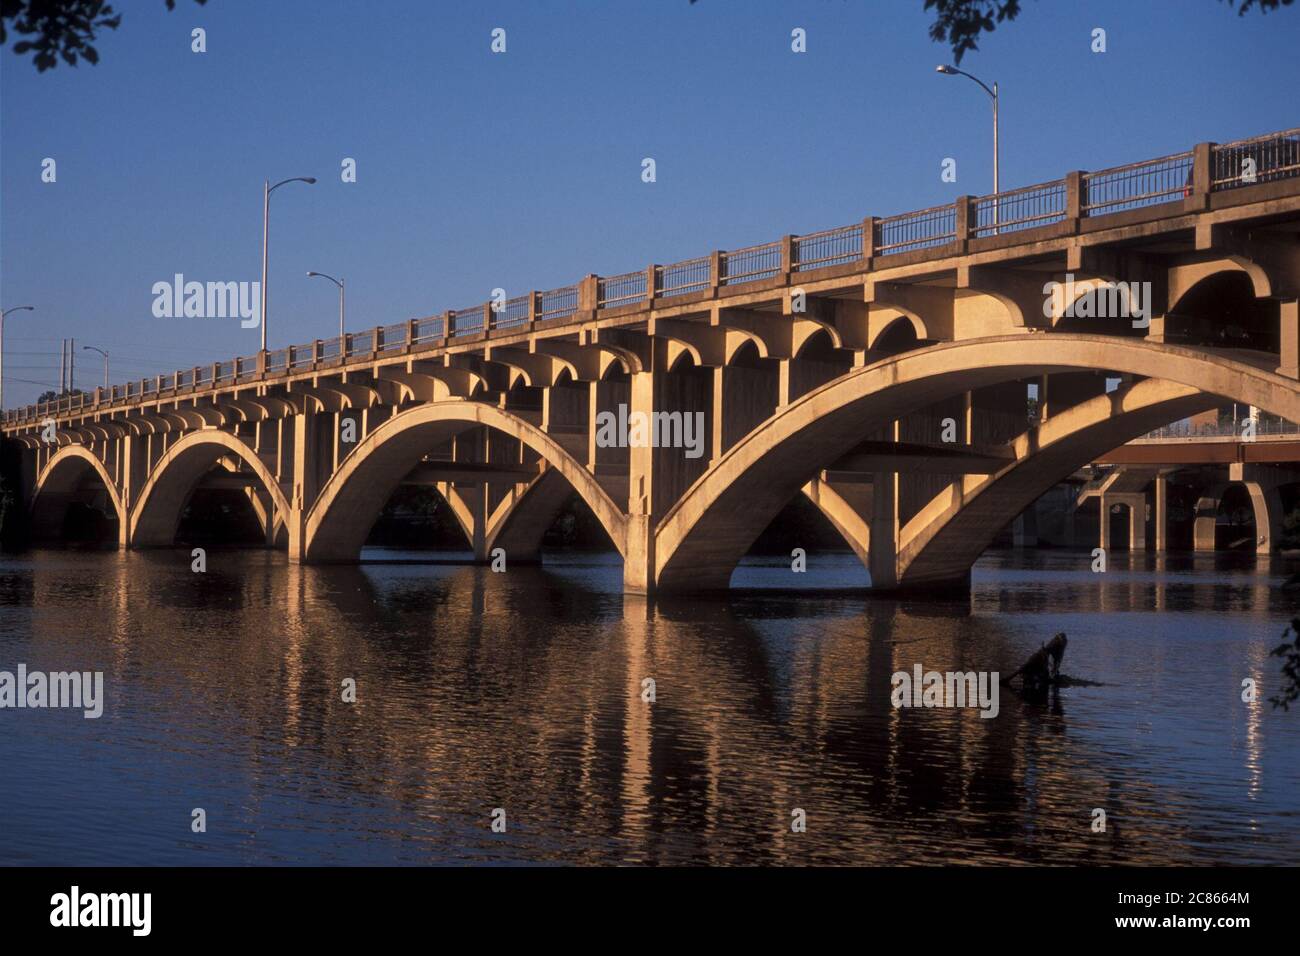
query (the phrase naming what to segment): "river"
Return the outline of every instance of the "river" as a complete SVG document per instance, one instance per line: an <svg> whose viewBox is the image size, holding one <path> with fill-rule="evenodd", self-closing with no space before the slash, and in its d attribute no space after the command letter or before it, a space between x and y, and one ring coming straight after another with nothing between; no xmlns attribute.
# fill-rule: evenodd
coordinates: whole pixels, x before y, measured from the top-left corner
<svg viewBox="0 0 1300 956"><path fill-rule="evenodd" d="M1108 572L1092 574L1086 553L989 552L975 568L970 598L946 603L874 599L854 589L867 579L853 555L811 555L805 575L774 559L747 559L730 598L650 601L623 596L618 560L600 555L558 555L543 568L381 563L353 567L297 567L270 551L208 551L206 573L192 572L189 551L125 553L46 550L0 558L0 670L103 671L104 715L86 720L80 710L0 709L0 864L412 864L467 863L858 864L1017 863L1296 864L1300 858L1300 712L1273 709L1281 662L1268 656L1297 607L1281 559L1113 554ZM1070 636L1063 672L1090 681L1036 704L1003 688L996 718L972 709L896 709L890 704L891 673L910 669L1010 671L1057 630ZM1242 701L1244 678L1259 681L1258 700ZM344 701L344 681L355 681L355 702ZM1106 831L1093 828L1096 809L1105 810ZM199 808L207 829L192 829Z"/></svg>

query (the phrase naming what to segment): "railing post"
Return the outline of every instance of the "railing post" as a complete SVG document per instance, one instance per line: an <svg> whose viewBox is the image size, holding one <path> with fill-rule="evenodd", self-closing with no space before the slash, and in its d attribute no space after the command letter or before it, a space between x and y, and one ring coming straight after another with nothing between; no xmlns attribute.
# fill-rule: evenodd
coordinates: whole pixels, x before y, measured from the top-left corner
<svg viewBox="0 0 1300 956"><path fill-rule="evenodd" d="M315 339L312 344L312 358L311 365L314 371L317 367L321 359L322 345L322 339ZM343 346L340 343L340 348Z"/></svg>
<svg viewBox="0 0 1300 956"><path fill-rule="evenodd" d="M1065 218L1070 227L1070 232L1075 233L1079 232L1080 221L1084 214L1083 205L1083 172L1075 170L1067 173L1064 178L1066 194L1065 201Z"/></svg>
<svg viewBox="0 0 1300 956"><path fill-rule="evenodd" d="M710 295L716 297L721 284L722 274L724 267L724 262L725 252L716 250L711 253L710 260Z"/></svg>
<svg viewBox="0 0 1300 956"><path fill-rule="evenodd" d="M214 362L211 368L212 370L210 386L214 389L216 388L219 376L219 367L220 363L216 363Z"/></svg>
<svg viewBox="0 0 1300 956"><path fill-rule="evenodd" d="M494 326L495 318L495 314L492 307L492 300L489 300L483 304L483 333L486 337Z"/></svg>
<svg viewBox="0 0 1300 956"><path fill-rule="evenodd" d="M646 302L648 308L654 308L657 288L658 264L650 264L646 270Z"/></svg>
<svg viewBox="0 0 1300 956"><path fill-rule="evenodd" d="M862 259L866 261L867 269L871 269L871 263L875 255L876 216L866 216L862 221Z"/></svg>
<svg viewBox="0 0 1300 956"><path fill-rule="evenodd" d="M1206 142L1195 145L1193 152L1191 195L1185 198L1185 207L1195 210L1206 209L1209 205L1209 196L1212 190L1212 159L1214 143Z"/></svg>
<svg viewBox="0 0 1300 956"><path fill-rule="evenodd" d="M578 288L578 311L595 313L597 305L597 287L598 277L594 274L587 274L580 282Z"/></svg>
<svg viewBox="0 0 1300 956"><path fill-rule="evenodd" d="M407 320L406 339L404 353L408 354L414 349L415 341L418 335L419 318Z"/></svg>
<svg viewBox="0 0 1300 956"><path fill-rule="evenodd" d="M534 290L529 293L529 305L527 323L527 328L531 332L535 325L540 308L540 296L538 290Z"/></svg>
<svg viewBox="0 0 1300 956"><path fill-rule="evenodd" d="M955 242L958 253L965 253L971 236L973 221L973 197L964 194L955 200Z"/></svg>
<svg viewBox="0 0 1300 956"><path fill-rule="evenodd" d="M264 379L267 372L267 350L258 350L256 361L256 368L259 379ZM238 373L238 369L235 371Z"/></svg>
<svg viewBox="0 0 1300 956"><path fill-rule="evenodd" d="M382 326L377 326L372 336L372 343L371 354L372 360L379 354L382 338L383 330Z"/></svg>
<svg viewBox="0 0 1300 956"><path fill-rule="evenodd" d="M794 235L787 234L782 237L780 254L781 258L780 272L783 282L788 283L795 266L794 257Z"/></svg>
<svg viewBox="0 0 1300 956"><path fill-rule="evenodd" d="M443 336L444 342L454 336L455 328L455 315L454 310L449 309L444 314L444 325Z"/></svg>

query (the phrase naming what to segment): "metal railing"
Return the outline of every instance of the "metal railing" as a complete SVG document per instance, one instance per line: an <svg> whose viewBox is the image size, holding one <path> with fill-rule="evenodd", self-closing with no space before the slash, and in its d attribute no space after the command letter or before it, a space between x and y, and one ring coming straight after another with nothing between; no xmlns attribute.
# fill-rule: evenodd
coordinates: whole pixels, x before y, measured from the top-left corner
<svg viewBox="0 0 1300 956"><path fill-rule="evenodd" d="M504 309L493 314L493 328L499 329L516 327L525 324L530 320L533 297L532 292L506 300Z"/></svg>
<svg viewBox="0 0 1300 956"><path fill-rule="evenodd" d="M1139 441L1180 440L1202 438L1221 438L1243 440L1246 432L1246 423L1229 421L1210 423L1193 423L1184 421L1168 425L1145 434ZM1254 436L1273 436L1300 435L1300 424L1270 416L1262 416L1254 422Z"/></svg>
<svg viewBox="0 0 1300 956"><path fill-rule="evenodd" d="M440 317L431 317L417 320L415 344L423 344L438 340L444 337L444 319Z"/></svg>
<svg viewBox="0 0 1300 956"><path fill-rule="evenodd" d="M647 296L647 270L642 270L598 279L597 308L609 308L644 301Z"/></svg>
<svg viewBox="0 0 1300 956"><path fill-rule="evenodd" d="M1002 236L1065 221L1071 215L1097 217L1183 199L1195 192L1196 149L1079 175L1075 213L1071 213L1071 187L1067 178L970 200L964 232L959 236L958 202L874 220L871 236L865 236L863 222L790 238L789 263L783 261L784 242L780 240L608 277L595 277L594 299L583 308L599 310L773 278L786 272L799 273L897 255L931 250L940 255L958 240ZM19 422L103 403L129 402L146 394L232 382L245 382L343 360L445 342L449 331L455 336L485 333L483 306L451 312L452 327L448 330L443 314L402 323L268 352L263 369L257 369L257 355L238 358L2 412L3 422ZM1300 176L1300 127L1223 144L1209 144L1209 167L1201 188L1216 192ZM503 311L493 313L488 332L578 315L582 294L577 284L509 299Z"/></svg>
<svg viewBox="0 0 1300 956"><path fill-rule="evenodd" d="M1288 130L1213 147L1211 155L1211 184L1218 191L1282 179L1300 174L1300 127Z"/></svg>
<svg viewBox="0 0 1300 956"><path fill-rule="evenodd" d="M1194 151L1190 151L1083 175L1081 203L1084 214L1090 216L1128 210L1184 198L1191 195Z"/></svg>
<svg viewBox="0 0 1300 956"><path fill-rule="evenodd" d="M793 237L792 242L792 271L799 272L849 263L862 258L863 225L859 224Z"/></svg>
<svg viewBox="0 0 1300 956"><path fill-rule="evenodd" d="M951 204L877 220L874 248L877 254L886 254L944 245L956 240L956 205Z"/></svg>
<svg viewBox="0 0 1300 956"><path fill-rule="evenodd" d="M537 314L537 320L547 320L569 316L578 311L578 287L574 285L540 293Z"/></svg>
<svg viewBox="0 0 1300 956"><path fill-rule="evenodd" d="M1064 179L1056 182L1026 187L1006 192L978 198L973 201L971 233L974 237L1003 234L1063 221L1067 214L1067 186Z"/></svg>
<svg viewBox="0 0 1300 956"><path fill-rule="evenodd" d="M703 256L668 265L656 266L656 297L669 297L703 291L711 287L712 283L711 257Z"/></svg>
<svg viewBox="0 0 1300 956"><path fill-rule="evenodd" d="M382 327L379 351L388 352L404 349L408 343L409 323L402 322Z"/></svg>
<svg viewBox="0 0 1300 956"><path fill-rule="evenodd" d="M724 253L720 257L720 273L718 280L720 285L734 285L771 278L781 274L782 258L782 243L778 241L749 247Z"/></svg>
<svg viewBox="0 0 1300 956"><path fill-rule="evenodd" d="M457 310L452 313L452 336L456 337L481 333L483 329L484 312L483 305Z"/></svg>

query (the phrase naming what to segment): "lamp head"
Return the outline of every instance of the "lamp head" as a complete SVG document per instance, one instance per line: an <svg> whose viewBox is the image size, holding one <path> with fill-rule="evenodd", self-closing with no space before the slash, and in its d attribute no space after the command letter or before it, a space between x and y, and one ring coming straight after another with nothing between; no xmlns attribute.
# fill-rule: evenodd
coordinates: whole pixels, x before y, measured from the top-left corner
<svg viewBox="0 0 1300 956"><path fill-rule="evenodd" d="M935 67L936 72L947 75L957 75L958 71L954 67L947 65L942 65L942 64Z"/></svg>

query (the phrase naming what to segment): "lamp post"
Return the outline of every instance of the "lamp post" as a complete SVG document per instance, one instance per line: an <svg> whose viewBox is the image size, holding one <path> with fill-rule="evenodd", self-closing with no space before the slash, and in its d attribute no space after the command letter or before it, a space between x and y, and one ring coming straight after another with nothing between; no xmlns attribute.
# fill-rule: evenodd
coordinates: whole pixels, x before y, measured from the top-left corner
<svg viewBox="0 0 1300 956"><path fill-rule="evenodd" d="M310 185L316 182L315 177L294 177L279 182L274 185L269 184L269 180L264 181L263 229L262 244L262 274L260 303L261 313L261 351L265 352L267 348L268 248L269 222L269 197L274 190L288 183L295 182L303 182Z"/></svg>
<svg viewBox="0 0 1300 956"><path fill-rule="evenodd" d="M938 73L946 75L959 75L967 77L977 83L990 97L992 101L993 117L993 191L996 195L999 191L999 155L998 86L995 81L991 88L975 76L949 65L939 65L935 68ZM996 216L996 202L995 204L995 218Z"/></svg>
<svg viewBox="0 0 1300 956"><path fill-rule="evenodd" d="M82 350L90 350L95 351L103 356L104 364L104 389L109 389L109 356L107 351L91 346L85 345Z"/></svg>
<svg viewBox="0 0 1300 956"><path fill-rule="evenodd" d="M328 279L338 287L339 293L339 333L340 343L342 343L345 333L345 291L344 286L345 280L341 279L337 279L327 274L321 273L314 271L307 271L307 277L320 277Z"/></svg>
<svg viewBox="0 0 1300 956"><path fill-rule="evenodd" d="M20 311L34 311L34 306L19 306L0 311L0 413L3 413L3 349L4 317L10 313Z"/></svg>

